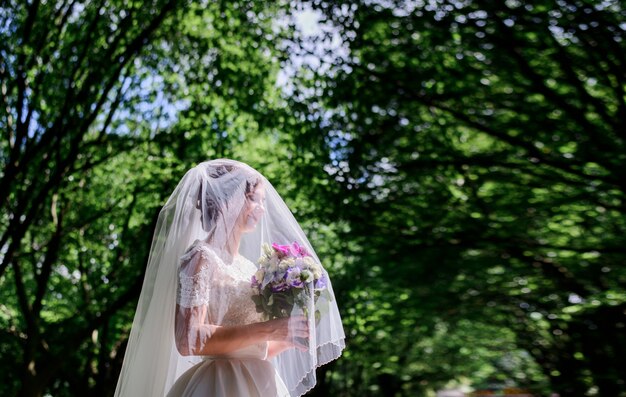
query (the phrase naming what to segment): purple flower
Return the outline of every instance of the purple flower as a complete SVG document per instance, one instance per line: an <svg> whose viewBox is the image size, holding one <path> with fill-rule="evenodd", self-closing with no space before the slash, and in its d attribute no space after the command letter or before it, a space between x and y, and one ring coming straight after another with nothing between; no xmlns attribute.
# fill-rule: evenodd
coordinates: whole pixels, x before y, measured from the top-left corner
<svg viewBox="0 0 626 397"><path fill-rule="evenodd" d="M274 284L271 288L272 292L281 292L286 290L289 289L289 285L283 282L280 283L275 285Z"/></svg>
<svg viewBox="0 0 626 397"><path fill-rule="evenodd" d="M301 288L303 284L300 277L301 273L301 271L300 267L296 266L297 267L288 268L285 277L286 282L292 287Z"/></svg>
<svg viewBox="0 0 626 397"><path fill-rule="evenodd" d="M298 278L293 280L290 282L291 287L297 288L301 288L303 286L303 282Z"/></svg>
<svg viewBox="0 0 626 397"><path fill-rule="evenodd" d="M314 289L325 289L327 286L327 281L326 276L324 273L321 278L316 280Z"/></svg>

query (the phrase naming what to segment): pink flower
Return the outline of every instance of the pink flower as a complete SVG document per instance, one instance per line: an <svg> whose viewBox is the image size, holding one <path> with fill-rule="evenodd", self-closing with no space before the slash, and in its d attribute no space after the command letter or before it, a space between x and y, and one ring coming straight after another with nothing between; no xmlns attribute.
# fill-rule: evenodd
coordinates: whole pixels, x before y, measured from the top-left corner
<svg viewBox="0 0 626 397"><path fill-rule="evenodd" d="M282 245L275 243L272 244L273 249L279 254L279 259L287 256L291 256L296 258L301 257L310 256L310 255L304 246L299 245L295 240L291 245Z"/></svg>
<svg viewBox="0 0 626 397"><path fill-rule="evenodd" d="M298 257L298 256L302 257L310 255L309 254L305 247L301 246L296 242L294 241L291 247L290 246L292 255Z"/></svg>
<svg viewBox="0 0 626 397"><path fill-rule="evenodd" d="M291 247L287 245L282 245L275 243L273 243L272 246L273 249L280 254L283 254L279 256L286 256L290 254L290 249Z"/></svg>

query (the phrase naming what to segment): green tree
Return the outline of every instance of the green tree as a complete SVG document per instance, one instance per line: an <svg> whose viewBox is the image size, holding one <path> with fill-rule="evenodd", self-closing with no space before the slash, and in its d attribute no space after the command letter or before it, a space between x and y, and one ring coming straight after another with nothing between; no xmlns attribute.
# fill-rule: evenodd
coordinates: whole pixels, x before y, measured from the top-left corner
<svg viewBox="0 0 626 397"><path fill-rule="evenodd" d="M275 47L282 32L272 24L284 4L260 2L208 2L188 4L174 1L134 2L121 1L53 2L4 2L0 8L0 77L2 108L0 125L4 134L0 146L1 172L0 264L0 394L30 396L113 395L142 280L156 216L168 194L189 167L206 158L249 154L251 142L277 154L270 164L289 154L273 150L271 141L281 139L276 129L279 104L275 80L280 53ZM261 164L265 156L257 155L252 165Z"/></svg>
<svg viewBox="0 0 626 397"><path fill-rule="evenodd" d="M450 359L438 374L431 373L433 358L418 351L423 338L435 338L438 327L445 326L456 345L489 362L479 349L511 342L510 350L530 355L542 373L510 375L517 384L541 390L543 378L561 395L579 395L595 390L602 396L615 396L626 391L623 378L626 314L624 258L626 219L624 172L626 137L625 10L619 2L551 1L529 3L520 1L354 2L314 2L309 3L340 36L347 52L323 74L303 72L300 83L306 98L298 100L318 122L309 139L326 149L329 173L341 187L336 212L350 226L341 237L354 246L351 274L355 299L348 304L355 313L348 326L357 334L350 354L359 354L362 362L351 360L344 365L361 367L350 375L356 388L363 378L374 388L395 382L399 396L420 390L418 374L428 372L431 382L471 375L477 385L481 377L469 366L453 360L457 353L443 350L439 359ZM397 356L398 367L388 367L386 380L376 379L383 372L378 365L392 350L372 351L372 335L385 332L407 357ZM463 343L464 337L483 335L486 326L515 336ZM358 310L366 301L376 305L374 318ZM403 377L405 362L422 368ZM459 325L469 321L476 325L473 331ZM358 326L362 321L371 321L369 329Z"/></svg>
<svg viewBox="0 0 626 397"><path fill-rule="evenodd" d="M51 303L67 294L70 280L77 282L84 277L81 271L93 257L82 257L88 246L79 243L82 253L67 248L67 241L74 239L100 218L104 211L114 209L119 200L102 201L97 211L83 212L71 205L70 194L80 195L92 169L133 145L136 135L125 137L109 133L116 113L125 97L129 77L135 68L133 62L154 33L177 5L176 1L157 1L144 4L124 4L120 2L59 2L50 5L33 2L4 2L0 11L1 25L0 66L3 112L0 123L4 132L0 150L3 165L0 183L0 200L2 207L0 227L2 302L3 389L9 394L40 396L66 363L67 353L79 348L92 333L108 320L113 312L132 297L125 288L88 310L79 301L75 307ZM79 261L68 268L64 262L68 254ZM66 281L58 280L65 273ZM85 316L75 316L81 310Z"/></svg>

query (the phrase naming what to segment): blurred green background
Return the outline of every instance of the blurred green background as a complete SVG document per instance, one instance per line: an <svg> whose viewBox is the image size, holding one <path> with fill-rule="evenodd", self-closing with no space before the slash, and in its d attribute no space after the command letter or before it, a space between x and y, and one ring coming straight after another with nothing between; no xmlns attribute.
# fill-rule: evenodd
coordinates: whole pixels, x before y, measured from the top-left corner
<svg viewBox="0 0 626 397"><path fill-rule="evenodd" d="M186 170L203 160L228 156L248 163L268 177L299 219L331 276L347 334L347 348L341 359L319 369L315 396L432 396L442 388L499 392L516 387L538 396L626 396L626 9L622 1L518 1L456 0L264 1L2 0L0 8L0 396L112 396L123 357L158 211Z"/></svg>

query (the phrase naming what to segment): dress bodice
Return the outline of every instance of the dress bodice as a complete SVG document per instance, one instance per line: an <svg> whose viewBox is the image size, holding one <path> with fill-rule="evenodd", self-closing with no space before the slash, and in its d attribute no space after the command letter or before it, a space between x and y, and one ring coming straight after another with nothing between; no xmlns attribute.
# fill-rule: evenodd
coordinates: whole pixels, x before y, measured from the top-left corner
<svg viewBox="0 0 626 397"><path fill-rule="evenodd" d="M257 313L252 297L251 279L257 268L251 261L240 255L236 255L231 263L225 263L206 242L197 240L181 258L177 296L177 303L183 307L193 307L206 305L208 311L207 322L214 325L229 326L243 325L261 321L261 315Z"/></svg>

